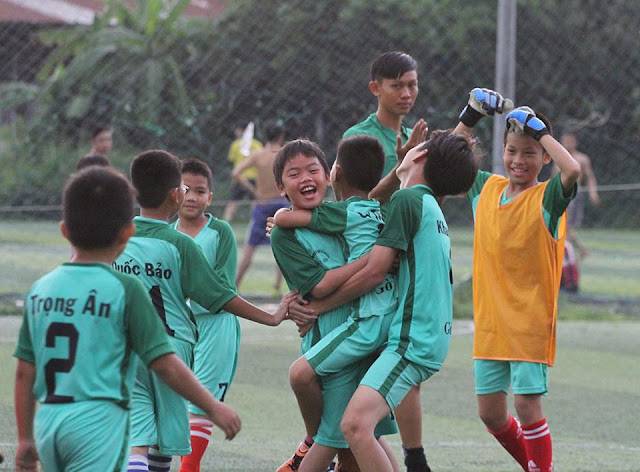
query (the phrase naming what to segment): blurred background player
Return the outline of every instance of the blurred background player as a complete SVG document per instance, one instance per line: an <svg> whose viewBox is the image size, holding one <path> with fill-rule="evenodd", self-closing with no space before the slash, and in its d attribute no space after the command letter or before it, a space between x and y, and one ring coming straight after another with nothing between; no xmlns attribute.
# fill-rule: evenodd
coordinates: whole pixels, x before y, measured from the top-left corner
<svg viewBox="0 0 640 472"><path fill-rule="evenodd" d="M247 124L243 122L237 124L234 130L235 139L230 145L227 158L233 165L233 169L237 168L250 154L259 150L263 147L262 143L254 138L254 126L253 121ZM226 206L222 218L226 221L230 222L233 218L237 209L239 202L244 199L253 199L253 194L244 186L239 181L233 180L230 193L230 201ZM254 185L257 177L257 171L253 168L247 168L242 174L245 179Z"/></svg>
<svg viewBox="0 0 640 472"><path fill-rule="evenodd" d="M108 127L101 126L96 128L95 128L92 134L91 145L90 151L86 154L87 156L94 155L99 155L107 157L110 152L112 148L113 142L112 130Z"/></svg>
<svg viewBox="0 0 640 472"><path fill-rule="evenodd" d="M134 214L133 189L124 176L109 168L92 167L75 174L68 180L63 193L63 219L61 231L74 247L75 262L63 264L39 280L32 286L25 304L24 317L15 354L19 358L16 376L16 412L19 440L16 462L16 471L35 471L38 455L46 471L79 470L124 471L129 445L129 412L136 362L133 352L169 386L203 408L209 418L214 419L230 439L240 430L240 421L233 409L215 400L177 356L145 289L135 277L117 272L110 265L122 251L135 229L131 221ZM34 443L34 417L36 400L40 403L35 420L35 448Z"/></svg>
<svg viewBox="0 0 640 472"><path fill-rule="evenodd" d="M228 285L235 288L235 279L237 263L237 247L235 237L231 227L228 223L205 212L214 197L211 191L212 173L207 164L197 159L184 159L182 163L182 181L188 188L183 204L178 213L179 219L172 225L175 229L191 236L202 249L211 266L222 276ZM196 318L199 336L195 346L193 370L196 376L218 400L223 402L236 372L240 342L240 326L236 316L225 311L211 313L192 300L190 307ZM200 463L211 438L213 423L208 419L203 410L190 403L191 454L182 458L180 472L196 472L200 470Z"/></svg>
<svg viewBox="0 0 640 472"><path fill-rule="evenodd" d="M508 113L504 140L504 165L507 177L480 171L467 195L471 203L474 220L473 287L474 338L473 353L474 376L479 415L488 430L526 472L551 472L553 468L551 435L542 407L542 398L548 391L548 368L554 364L556 345L557 305L562 267L566 221L565 210L576 193L576 184L580 174L580 165L562 145L552 137L550 124L546 118L527 107L520 107ZM502 112L503 98L491 90L475 88L470 92L468 104L461 114L456 132L470 134L476 123L484 116ZM538 177L543 166L553 161L560 171L550 180L539 183ZM507 395L511 386L518 421L508 412Z"/></svg>
<svg viewBox="0 0 640 472"><path fill-rule="evenodd" d="M283 146L285 135L284 127L276 123L270 123L265 126L264 134L266 139L265 146L251 155L234 169L232 176L237 181L253 195L254 201L252 205L251 218L236 278L236 286L240 287L243 279L252 262L256 247L270 245L270 238L266 236L265 231L268 217L272 217L279 208L289 207L289 203L280 193L277 187L273 172L273 165L277 154ZM273 289L273 296L279 296L282 282L282 273L275 263L275 279ZM248 169L254 169L256 173L256 179L254 185L244 177L243 172Z"/></svg>

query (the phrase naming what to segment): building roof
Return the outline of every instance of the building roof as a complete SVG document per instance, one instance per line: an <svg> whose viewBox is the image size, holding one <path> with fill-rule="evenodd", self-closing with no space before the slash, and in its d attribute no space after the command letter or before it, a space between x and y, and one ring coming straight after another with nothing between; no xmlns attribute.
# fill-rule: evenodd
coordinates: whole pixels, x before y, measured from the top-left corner
<svg viewBox="0 0 640 472"><path fill-rule="evenodd" d="M0 22L52 23L73 24L91 24L96 14L102 13L105 9L105 2L101 0L0 0ZM222 11L226 0L191 0L184 13L186 16L212 18ZM126 0L132 6L136 5L134 0Z"/></svg>

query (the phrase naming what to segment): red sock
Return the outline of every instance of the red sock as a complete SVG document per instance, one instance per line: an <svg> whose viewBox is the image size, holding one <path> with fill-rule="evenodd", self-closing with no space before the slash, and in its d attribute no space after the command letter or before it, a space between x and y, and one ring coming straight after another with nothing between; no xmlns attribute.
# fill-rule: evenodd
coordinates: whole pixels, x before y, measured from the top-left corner
<svg viewBox="0 0 640 472"><path fill-rule="evenodd" d="M522 430L524 435L528 461L528 472L552 472L553 468L552 453L552 440L546 420L545 418L535 423L523 427Z"/></svg>
<svg viewBox="0 0 640 472"><path fill-rule="evenodd" d="M524 471L528 472L527 457L527 451L522 430L519 423L511 414L504 427L500 430L496 432L489 429L488 430L516 461L520 464Z"/></svg>
<svg viewBox="0 0 640 472"><path fill-rule="evenodd" d="M192 450L191 454L187 456L183 456L181 461L180 472L200 472L200 464L203 456L210 441L213 424L211 421L201 418L190 418L191 442L191 446Z"/></svg>

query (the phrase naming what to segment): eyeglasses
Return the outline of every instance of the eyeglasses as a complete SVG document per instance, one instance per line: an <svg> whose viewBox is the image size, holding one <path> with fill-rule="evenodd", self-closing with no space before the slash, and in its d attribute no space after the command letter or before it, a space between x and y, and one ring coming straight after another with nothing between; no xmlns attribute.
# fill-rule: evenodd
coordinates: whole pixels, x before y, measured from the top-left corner
<svg viewBox="0 0 640 472"><path fill-rule="evenodd" d="M184 193L182 194L187 194L190 189L190 187L185 184L181 184L178 188Z"/></svg>

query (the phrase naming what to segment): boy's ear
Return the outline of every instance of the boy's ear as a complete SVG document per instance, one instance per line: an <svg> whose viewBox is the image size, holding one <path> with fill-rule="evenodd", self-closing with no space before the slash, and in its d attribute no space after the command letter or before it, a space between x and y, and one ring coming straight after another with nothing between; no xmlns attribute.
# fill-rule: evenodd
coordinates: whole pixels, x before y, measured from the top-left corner
<svg viewBox="0 0 640 472"><path fill-rule="evenodd" d="M422 159L426 157L428 153L428 149L424 149L422 150L417 152L413 157L413 162L417 162Z"/></svg>
<svg viewBox="0 0 640 472"><path fill-rule="evenodd" d="M279 183L276 183L276 186L279 191L281 196L283 197L287 197L286 192L283 185Z"/></svg>
<svg viewBox="0 0 640 472"><path fill-rule="evenodd" d="M207 204L207 206L211 204L212 202L213 197L213 193L210 191L208 195Z"/></svg>
<svg viewBox="0 0 640 472"><path fill-rule="evenodd" d="M60 231L64 238L68 240L69 240L68 235L68 230L64 221L60 221L59 224Z"/></svg>
<svg viewBox="0 0 640 472"><path fill-rule="evenodd" d="M380 94L381 84L378 80L373 80L369 82L368 86L370 91L373 95L377 97Z"/></svg>
<svg viewBox="0 0 640 472"><path fill-rule="evenodd" d="M552 160L550 154L544 150L543 151L543 165L549 164L551 161Z"/></svg>
<svg viewBox="0 0 640 472"><path fill-rule="evenodd" d="M135 233L135 224L131 223L128 223L122 227L118 237L120 245L121 243L124 247L128 241Z"/></svg>
<svg viewBox="0 0 640 472"><path fill-rule="evenodd" d="M340 179L342 175L342 169L340 165L336 163L335 166L334 175L335 173L335 179L336 181Z"/></svg>

